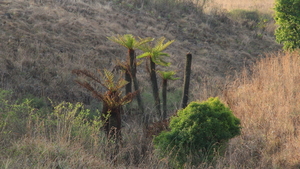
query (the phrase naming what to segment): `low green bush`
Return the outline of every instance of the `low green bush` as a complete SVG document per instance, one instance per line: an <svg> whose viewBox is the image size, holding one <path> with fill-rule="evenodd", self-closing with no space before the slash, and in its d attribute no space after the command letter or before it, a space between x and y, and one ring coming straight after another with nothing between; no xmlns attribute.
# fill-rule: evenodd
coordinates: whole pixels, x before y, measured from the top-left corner
<svg viewBox="0 0 300 169"><path fill-rule="evenodd" d="M229 139L234 137L240 134L240 120L234 116L229 108L227 107L217 98L211 98L204 102L192 102L184 109L178 111L177 116L172 117L169 126L171 131L165 131L156 137L154 139L154 144L156 149L161 157L168 157L169 164L177 168L182 168L185 163L188 163L192 165L198 165L205 162L210 162L213 160L215 153L222 154L224 148Z"/></svg>
<svg viewBox="0 0 300 169"><path fill-rule="evenodd" d="M23 102L19 103L15 103L11 98L12 92L7 90L0 89L0 145L5 145L10 143L12 138L13 139L19 138L22 136L26 133L26 121L34 110L30 105L30 101L28 100L24 100Z"/></svg>

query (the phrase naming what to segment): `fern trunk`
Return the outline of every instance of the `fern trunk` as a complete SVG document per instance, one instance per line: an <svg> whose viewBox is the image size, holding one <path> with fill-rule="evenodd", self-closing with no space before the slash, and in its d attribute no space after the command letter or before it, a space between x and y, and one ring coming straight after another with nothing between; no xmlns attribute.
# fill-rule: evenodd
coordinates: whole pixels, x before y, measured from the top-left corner
<svg viewBox="0 0 300 169"><path fill-rule="evenodd" d="M102 110L103 116L102 114L102 119L104 122L104 130L106 134L108 139L116 141L116 143L118 143L122 140L121 133L121 110L122 110L121 106L116 107L112 107L114 108L108 106L107 103L103 102L103 106Z"/></svg>
<svg viewBox="0 0 300 169"><path fill-rule="evenodd" d="M125 75L125 79L128 83L125 87L125 93L128 94L132 92L132 75L131 77L133 61L131 54L132 56L132 51L133 51L133 55L134 55L134 51L133 50L129 49L128 51L127 64L126 62L127 67L126 65Z"/></svg>
<svg viewBox="0 0 300 169"><path fill-rule="evenodd" d="M187 106L189 94L190 77L191 73L191 66L192 58L192 54L188 53L186 56L186 64L184 78L184 89L182 99L182 108L185 108Z"/></svg>
<svg viewBox="0 0 300 169"><path fill-rule="evenodd" d="M131 81L132 81L129 70L125 70L125 79L128 83L125 87L125 93L127 94L132 92L132 86L131 88L132 84Z"/></svg>
<svg viewBox="0 0 300 169"><path fill-rule="evenodd" d="M167 79L163 79L162 95L163 103L163 109L162 120L165 120L167 117L167 81L168 81Z"/></svg>
<svg viewBox="0 0 300 169"><path fill-rule="evenodd" d="M141 114L144 114L144 107L143 103L139 89L139 86L138 81L136 77L136 65L137 67L136 63L135 52L133 49L129 49L130 62L130 66L131 72L132 77L131 77L132 79L135 91L139 91L136 96L136 97Z"/></svg>
<svg viewBox="0 0 300 169"><path fill-rule="evenodd" d="M158 84L156 76L156 65L152 60L150 57L150 75L152 86L153 94L155 103L155 107L157 110L157 114L160 119L161 117L161 109L160 104L159 91Z"/></svg>

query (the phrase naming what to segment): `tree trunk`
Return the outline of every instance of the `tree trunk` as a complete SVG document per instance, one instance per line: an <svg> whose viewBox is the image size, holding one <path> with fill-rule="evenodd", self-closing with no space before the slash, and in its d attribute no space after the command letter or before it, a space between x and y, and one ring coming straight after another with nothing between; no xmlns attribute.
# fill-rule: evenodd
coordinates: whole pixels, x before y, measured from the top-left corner
<svg viewBox="0 0 300 169"><path fill-rule="evenodd" d="M184 89L182 99L182 108L185 108L187 106L189 93L190 76L191 74L191 68L192 54L188 53L186 56L186 64L184 78Z"/></svg>
<svg viewBox="0 0 300 169"><path fill-rule="evenodd" d="M167 79L163 79L162 95L163 103L163 111L162 120L165 120L167 117L167 81L168 81Z"/></svg>
<svg viewBox="0 0 300 169"><path fill-rule="evenodd" d="M113 140L117 143L120 143L122 139L121 134L121 116L122 106L111 107L104 101L103 100L103 105L102 112L103 114L101 118L104 122L104 130L109 140ZM115 97L116 101L119 99L117 95L117 93L113 93L108 97ZM108 119L107 117L108 115Z"/></svg>
<svg viewBox="0 0 300 169"><path fill-rule="evenodd" d="M137 95L136 96L136 97L140 111L141 114L144 114L144 107L141 96L139 89L138 81L136 77L136 66L137 66L136 64L135 51L132 49L129 50L130 62L130 66L131 72L132 78L131 76L134 86L134 90L138 91Z"/></svg>
<svg viewBox="0 0 300 169"><path fill-rule="evenodd" d="M108 158L112 159L113 161L119 152L119 149L122 144L121 125L121 115L122 107L120 106L112 108L108 108L110 107L105 103L103 101L103 107L102 112L103 114L101 119L103 120L104 124L104 130L109 141L107 146L111 148L109 152L107 152ZM108 115L108 119L107 117Z"/></svg>
<svg viewBox="0 0 300 169"><path fill-rule="evenodd" d="M158 84L156 76L156 66L154 62L153 62L151 58L150 59L150 75L152 86L153 94L155 102L155 108L157 109L157 113L159 120L161 117L161 109L160 104L159 91Z"/></svg>
<svg viewBox="0 0 300 169"><path fill-rule="evenodd" d="M132 92L132 86L131 88L132 84L131 81L132 81L130 73L130 70L125 70L125 79L128 83L127 85L126 83L125 90L126 96L127 94Z"/></svg>
<svg viewBox="0 0 300 169"><path fill-rule="evenodd" d="M125 87L125 95L126 95L132 92L132 80L133 76L132 72L133 73L134 51L133 49L128 49L128 54L126 63L125 78L125 79L128 83ZM128 113L131 114L131 103L128 103L126 106Z"/></svg>
<svg viewBox="0 0 300 169"><path fill-rule="evenodd" d="M132 71L132 67L133 63L131 62L133 62L131 54L132 53L130 49L129 48L128 53L126 65L125 75L125 79L128 83L125 88L125 90L126 96L127 94L132 92L132 77L131 75ZM134 51L133 52L134 54Z"/></svg>

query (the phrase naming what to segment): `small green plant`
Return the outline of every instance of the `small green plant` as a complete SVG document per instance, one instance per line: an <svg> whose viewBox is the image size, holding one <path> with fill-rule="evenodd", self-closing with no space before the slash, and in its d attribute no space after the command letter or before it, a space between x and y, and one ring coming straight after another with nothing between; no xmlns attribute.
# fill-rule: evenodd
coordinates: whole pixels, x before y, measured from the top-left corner
<svg viewBox="0 0 300 169"><path fill-rule="evenodd" d="M190 163L193 165L197 165L203 162L208 162L212 161L215 153L221 154L229 139L234 137L240 134L240 120L234 116L229 108L227 107L217 98L211 98L204 102L192 102L184 109L179 110L176 116L172 117L169 126L171 131L165 131L156 137L154 139L154 144L161 157L170 157L169 163L176 168L182 168L185 163Z"/></svg>
<svg viewBox="0 0 300 169"><path fill-rule="evenodd" d="M31 107L31 103L30 100L26 99L23 102L19 103L10 100L12 93L13 92L9 91L0 89L0 145L9 142L11 138L19 138L25 134L26 134L26 121L34 111L34 108Z"/></svg>
<svg viewBox="0 0 300 169"><path fill-rule="evenodd" d="M275 20L276 22L279 26L276 31L275 34L277 42L282 43L284 46L284 50L294 50L298 48L299 50L300 46L300 0L276 0L275 7Z"/></svg>

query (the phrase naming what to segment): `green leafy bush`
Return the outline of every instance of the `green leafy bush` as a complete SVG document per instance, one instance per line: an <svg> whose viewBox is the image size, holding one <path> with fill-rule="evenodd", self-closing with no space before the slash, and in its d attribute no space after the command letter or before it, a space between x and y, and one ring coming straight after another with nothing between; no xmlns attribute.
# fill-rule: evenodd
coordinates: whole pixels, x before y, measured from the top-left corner
<svg viewBox="0 0 300 169"><path fill-rule="evenodd" d="M276 31L275 33L276 37L276 39L279 43L283 43L284 47L282 47L286 50L293 50L299 48L300 48L300 0L276 0L275 9L275 18L276 22L279 26Z"/></svg>
<svg viewBox="0 0 300 169"><path fill-rule="evenodd" d="M192 102L184 109L178 111L177 116L171 118L170 125L170 131L165 131L153 139L155 147L159 152L162 157L170 157L169 162L177 168L181 168L186 162L196 165L203 162L208 162L212 160L215 152L222 153L220 150L225 147L228 140L240 134L240 120L234 116L229 108L227 107L217 98L211 98L204 102Z"/></svg>
<svg viewBox="0 0 300 169"><path fill-rule="evenodd" d="M12 141L9 139L15 138L19 138L26 133L26 120L33 111L34 109L30 106L30 102L28 99L23 101L22 103L16 103L13 101L11 99L12 92L6 90L0 89L0 146L3 144L7 144Z"/></svg>

